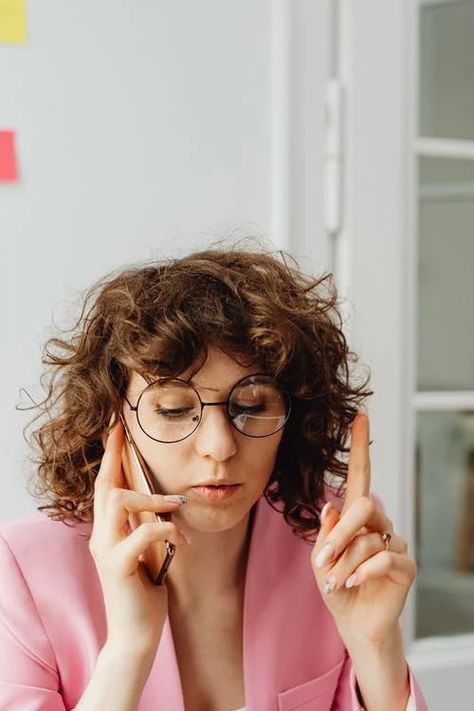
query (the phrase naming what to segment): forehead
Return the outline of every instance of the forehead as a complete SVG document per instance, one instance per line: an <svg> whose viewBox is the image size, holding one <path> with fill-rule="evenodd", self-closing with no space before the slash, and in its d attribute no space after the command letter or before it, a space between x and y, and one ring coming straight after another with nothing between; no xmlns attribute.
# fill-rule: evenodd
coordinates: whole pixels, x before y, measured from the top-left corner
<svg viewBox="0 0 474 711"><path fill-rule="evenodd" d="M248 375L262 372L257 363L248 358L244 359L239 357L238 362L223 352L210 348L207 360L201 368L195 372L193 366L176 376L188 382L201 392L206 393L219 393L229 390L238 381ZM150 383L136 371L132 371L129 383L130 387L137 390L142 390ZM157 380L160 376L154 376Z"/></svg>

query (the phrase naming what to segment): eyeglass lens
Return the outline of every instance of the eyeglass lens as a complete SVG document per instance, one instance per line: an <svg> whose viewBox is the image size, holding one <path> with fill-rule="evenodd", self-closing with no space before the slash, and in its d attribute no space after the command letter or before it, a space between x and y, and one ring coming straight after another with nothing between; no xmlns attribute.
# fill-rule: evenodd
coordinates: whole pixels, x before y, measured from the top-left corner
<svg viewBox="0 0 474 711"><path fill-rule="evenodd" d="M201 404L197 393L194 388L178 380L174 379L151 384L142 394L139 401L137 415L141 427L150 437L163 442L173 442L184 438L192 433L197 427L201 418ZM250 376L235 386L230 395L228 409L233 425L244 434L255 437L268 436L281 428L286 420L288 409L288 400L269 376Z"/></svg>

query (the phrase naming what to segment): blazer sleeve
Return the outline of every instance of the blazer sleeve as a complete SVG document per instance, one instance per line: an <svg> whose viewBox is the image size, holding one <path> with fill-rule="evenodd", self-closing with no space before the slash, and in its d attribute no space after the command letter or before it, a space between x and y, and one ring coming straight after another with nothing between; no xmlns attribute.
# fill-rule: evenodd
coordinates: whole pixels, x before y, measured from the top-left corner
<svg viewBox="0 0 474 711"><path fill-rule="evenodd" d="M16 559L6 541L0 533L0 711L65 711L63 700L59 691L60 683L54 652L46 633L31 593Z"/></svg>
<svg viewBox="0 0 474 711"><path fill-rule="evenodd" d="M343 666L339 679L331 709L331 711L367 711L362 704L362 700L350 657L347 654L347 658ZM408 667L410 682L410 695L406 706L405 711L428 711L428 707L422 692L415 678L409 665Z"/></svg>

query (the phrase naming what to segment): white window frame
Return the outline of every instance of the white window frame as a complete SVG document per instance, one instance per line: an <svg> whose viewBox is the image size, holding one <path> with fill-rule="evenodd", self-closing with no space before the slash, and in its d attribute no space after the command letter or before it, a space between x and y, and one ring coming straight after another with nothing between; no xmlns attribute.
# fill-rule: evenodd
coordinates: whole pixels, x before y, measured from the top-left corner
<svg viewBox="0 0 474 711"><path fill-rule="evenodd" d="M371 368L375 394L370 408L372 440L372 489L380 494L397 531L406 539L413 553L415 540L414 517L415 417L418 410L474 406L474 393L417 393L416 388L416 353L418 157L422 155L459 158L474 158L474 144L469 141L427 139L418 137L418 62L419 0L339 0L339 77L345 96L345 119L343 204L344 222L337 237L336 264L339 286L347 301L348 330L352 347ZM470 708L474 692L474 634L415 639L415 581L401 619L407 656L427 697L429 708L444 709L455 700L458 711Z"/></svg>

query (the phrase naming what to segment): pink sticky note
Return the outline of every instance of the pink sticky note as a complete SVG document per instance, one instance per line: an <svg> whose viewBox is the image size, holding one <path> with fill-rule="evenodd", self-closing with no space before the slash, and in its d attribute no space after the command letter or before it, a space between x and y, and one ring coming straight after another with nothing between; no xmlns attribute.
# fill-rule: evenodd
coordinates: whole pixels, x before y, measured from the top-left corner
<svg viewBox="0 0 474 711"><path fill-rule="evenodd" d="M12 130L0 130L0 182L15 182L18 178L18 171L15 148L15 132Z"/></svg>

